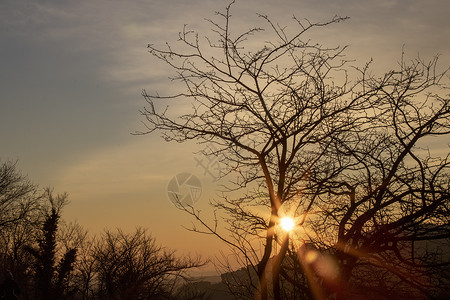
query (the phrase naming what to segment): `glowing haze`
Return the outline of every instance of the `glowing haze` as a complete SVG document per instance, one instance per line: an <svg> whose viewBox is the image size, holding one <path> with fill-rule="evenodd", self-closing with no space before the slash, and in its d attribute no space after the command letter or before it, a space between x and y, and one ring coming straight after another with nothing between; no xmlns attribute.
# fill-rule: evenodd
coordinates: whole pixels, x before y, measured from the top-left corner
<svg viewBox="0 0 450 300"><path fill-rule="evenodd" d="M145 104L141 94L142 89L162 92L170 88L168 69L153 59L146 49L147 43L158 44L176 40L178 31L186 24L205 34L209 32L204 18L214 18L214 11L222 10L229 1L171 0L111 1L1 0L0 5L0 138L1 144L0 159L19 159L19 168L40 186L53 186L56 192L68 192L71 204L66 208L64 218L69 221L76 220L94 233L104 228L118 227L128 229L138 226L148 227L161 244L184 252L214 254L223 245L209 237L188 232L181 226L189 226L190 218L176 209L167 198L167 184L175 175L185 172L196 174L202 185L201 197L196 204L208 213L208 199L214 196L213 178L201 168L192 151L199 148L193 143L185 145L164 143L158 135L134 136L129 133L144 129L138 112ZM450 23L448 17L450 2L446 0L382 0L374 1L348 0L344 1L288 0L273 1L247 0L237 2L233 9L234 30L252 26L256 13L266 14L282 25L289 25L291 15L316 21L326 21L336 15L349 16L350 20L316 32L317 42L329 45L349 45L348 58L355 58L360 65L372 57L377 70L388 70L400 57L403 44L410 57L419 54L426 59L440 53L442 67L450 66Z"/></svg>

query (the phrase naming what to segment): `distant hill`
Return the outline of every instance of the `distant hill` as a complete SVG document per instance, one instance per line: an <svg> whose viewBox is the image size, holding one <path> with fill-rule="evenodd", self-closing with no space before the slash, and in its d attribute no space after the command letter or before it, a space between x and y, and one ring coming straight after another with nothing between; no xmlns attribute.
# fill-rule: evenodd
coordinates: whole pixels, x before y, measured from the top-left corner
<svg viewBox="0 0 450 300"><path fill-rule="evenodd" d="M176 294L176 298L180 300L189 300L193 299L200 300L231 300L236 299L229 291L227 287L223 282L219 282L213 283L209 281L197 281L193 282L187 283L179 288ZM216 278L209 278L212 279L218 279ZM217 276L219 279L221 278Z"/></svg>
<svg viewBox="0 0 450 300"><path fill-rule="evenodd" d="M209 282L215 284L215 283L219 283L223 280L222 279L220 275L209 275L207 276L200 276L194 277L193 276L192 281L197 282L206 281L204 282Z"/></svg>
<svg viewBox="0 0 450 300"><path fill-rule="evenodd" d="M176 294L176 299L183 300L233 300L238 299L231 293L227 284L236 285L236 281L243 282L247 280L248 277L247 268L242 268L235 271L222 274L220 276L216 275L194 277L179 288ZM256 273L251 275L256 276Z"/></svg>

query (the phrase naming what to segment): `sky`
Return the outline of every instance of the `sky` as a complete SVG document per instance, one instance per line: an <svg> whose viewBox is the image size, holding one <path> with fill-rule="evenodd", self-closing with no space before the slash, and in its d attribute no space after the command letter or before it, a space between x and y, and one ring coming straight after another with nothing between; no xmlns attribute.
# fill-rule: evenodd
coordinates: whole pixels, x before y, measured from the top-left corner
<svg viewBox="0 0 450 300"><path fill-rule="evenodd" d="M156 134L139 136L131 134L144 129L139 111L146 104L141 94L143 89L160 92L170 90L169 69L157 61L146 51L147 44L163 45L166 41L175 42L179 31L187 24L202 34L208 34L209 27L204 18L214 18L214 11L222 11L229 1L187 0L183 1L167 0L87 0L71 1L49 0L0 0L0 160L18 160L18 168L40 187L53 187L56 193L68 192L70 203L64 210L64 220L77 222L95 234L106 228L121 228L132 231L137 226L147 227L158 242L181 253L199 253L206 256L218 254L224 246L211 237L190 232L183 227L190 227L191 217L173 207L167 195L168 182L177 174L185 172L198 176L203 190L196 206L207 214L211 212L207 204L217 188L213 178L198 165L198 156L192 152L202 146L191 143L186 145L167 143ZM316 31L313 36L318 42L328 45L350 45L346 55L362 65L373 57L375 69L387 71L399 60L403 46L408 56L431 59L433 55L440 54L440 65L444 68L450 66L450 1L446 0L238 0L233 9L234 29L239 30L254 26L257 13L268 15L273 21L286 25L293 25L291 17L306 18L312 21L326 21L337 15L351 17L347 21Z"/></svg>

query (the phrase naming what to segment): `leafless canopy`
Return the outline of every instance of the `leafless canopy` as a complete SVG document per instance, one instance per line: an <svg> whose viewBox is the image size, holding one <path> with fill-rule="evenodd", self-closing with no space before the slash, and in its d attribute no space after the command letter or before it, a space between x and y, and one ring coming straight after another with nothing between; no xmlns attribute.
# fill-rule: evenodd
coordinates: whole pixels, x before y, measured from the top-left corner
<svg viewBox="0 0 450 300"><path fill-rule="evenodd" d="M266 272L271 256L277 255L281 263L288 250L275 233L279 215L289 207L291 213L306 230L301 240L334 253L342 266L343 277L349 282L358 261L384 268L394 276L427 294L426 284L406 274L419 265L416 248L417 241L449 239L449 199L448 148L443 147L439 157L431 155L423 141L429 142L429 137L447 137L450 131L448 85L448 74L437 70L437 57L428 62L418 58L409 61L402 57L398 65L381 76L372 75L369 63L360 68L351 66L344 56L345 47L329 48L310 41L307 37L320 27L333 26L347 18L337 17L321 24L294 18L294 32L273 22L267 16L259 15L266 29L258 26L237 34L232 30L231 3L223 13L217 13L218 21L208 20L213 34L204 38L185 26L176 44L163 47L147 45L151 54L168 65L175 74L171 81L184 85L182 91L166 95L143 93L148 105L142 112L149 133L159 131L166 140L181 142L194 139L202 143L214 143L217 149L205 155L223 155L224 177L231 174L236 180L230 190L241 189L243 197L224 197L213 204L225 213L226 235L216 223L210 224L193 208L186 208L207 230L232 246L243 259L243 264L253 266L259 278L259 293L263 299L268 296ZM281 299L279 272L288 282L291 277L282 267L271 274L274 298ZM251 242L256 238L264 247L259 253ZM394 261L405 265L404 269L387 266ZM179 113L166 103L176 103ZM281 248L278 254L273 251L278 242ZM265 214L254 207L266 209Z"/></svg>
<svg viewBox="0 0 450 300"><path fill-rule="evenodd" d="M24 219L38 208L40 203L37 187L31 183L28 179L19 172L16 167L17 162L10 161L0 162L0 228L8 226Z"/></svg>

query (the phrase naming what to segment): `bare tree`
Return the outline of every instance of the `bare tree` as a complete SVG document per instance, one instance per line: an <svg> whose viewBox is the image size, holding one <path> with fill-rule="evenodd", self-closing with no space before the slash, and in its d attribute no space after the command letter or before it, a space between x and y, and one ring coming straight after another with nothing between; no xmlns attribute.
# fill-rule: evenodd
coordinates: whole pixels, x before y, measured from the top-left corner
<svg viewBox="0 0 450 300"><path fill-rule="evenodd" d="M220 21L209 20L214 35L203 38L186 27L179 35L179 43L162 48L148 44L150 54L168 65L175 73L173 81L182 83L184 90L171 95L142 93L149 104L142 112L149 133L157 131L168 141L196 140L202 143L213 143L216 147L203 150L204 155L222 155L224 177L236 178L228 188L229 193L212 203L216 209L223 212L223 227L217 218L210 223L192 206L179 206L198 220L204 227L196 230L215 235L235 250L244 266L252 266L259 282L249 280L250 292L265 300L271 295L276 299L282 299L281 280L290 281L290 276L282 264L289 257L303 259L297 250L297 258L289 255L289 238L278 229L279 217L286 214L296 217L298 228L303 228L305 234L295 242L316 244L316 248L333 253L339 262L343 280L351 283L357 261L385 268L403 282L417 289L425 296L431 296L424 285L406 274L408 269L392 268L390 257L396 257L398 262L413 268L425 263L416 256L416 242L449 239L448 211L449 199L448 158L432 157L418 147L427 137L448 135L450 128L446 73L437 71L437 58L428 62L418 59L408 62L402 57L398 67L379 77L372 74L369 63L362 68L352 67L344 56L345 47L328 48L303 38L315 29L335 24L347 18L335 17L330 22L316 23L294 18L297 30L293 32L271 21L267 16L258 15L268 28L256 27L235 34L231 28L231 3L222 14L217 12ZM322 277L317 283L309 282L314 297L339 296L339 292L331 290L318 293L325 286ZM164 103L175 103L190 111L176 116ZM262 31L271 41L254 40ZM296 264L303 267L303 273L307 274L304 260Z"/></svg>
<svg viewBox="0 0 450 300"><path fill-rule="evenodd" d="M13 276L14 280L20 287L23 295L27 294L27 289L29 281L29 268L33 261L32 255L24 249L35 237L39 229L40 212L45 203L45 199L37 186L33 184L23 175L17 169L17 162L9 161L0 162L0 271L0 283L8 272Z"/></svg>
<svg viewBox="0 0 450 300"><path fill-rule="evenodd" d="M99 299L169 299L172 294L176 279L183 275L186 270L204 265L199 259L193 259L186 257L178 259L172 251L168 251L155 244L155 240L143 228L138 228L133 234L127 234L120 230L116 232L106 231L97 241L93 249L93 257L95 261L95 268L98 286L97 290Z"/></svg>
<svg viewBox="0 0 450 300"><path fill-rule="evenodd" d="M439 276L445 277L443 271L449 272L448 256L438 255L436 245L444 246L450 239L449 198L449 169L448 152L443 144L444 157L433 156L423 140L430 137L448 135L450 131L450 115L449 98L442 80L445 73L438 74L436 70L437 58L428 63L416 58L408 64L402 58L397 69L389 72L380 78L364 77L365 71L360 71L364 80L362 88L378 88L380 92L372 96L374 103L369 111L363 111L370 120L370 126L359 127L357 131L351 131L336 139L329 156L328 163L310 174L310 188L302 197L320 204L320 209L308 223L315 233L311 238L314 243L326 248L335 248L345 280L349 281L356 264L363 263L365 270L372 268L383 269L388 275L383 279L385 285L399 292L399 282L409 285L409 294L412 288L423 296L433 297L437 286L430 276L440 267ZM448 281L446 287L441 286L442 290L448 289ZM450 251L447 244L446 252Z"/></svg>
<svg viewBox="0 0 450 300"><path fill-rule="evenodd" d="M34 185L16 169L17 162L8 161L0 163L0 230L10 224L24 219L35 210L40 207L39 194L36 186Z"/></svg>
<svg viewBox="0 0 450 300"><path fill-rule="evenodd" d="M70 277L68 281L70 290L73 291L74 297L76 299L94 299L96 290L95 281L95 261L93 255L93 246L96 240L88 237L88 231L76 222L67 223L62 222L57 236L60 246L61 252L66 252L71 250L69 249L77 249L77 258L73 266L74 270L70 273Z"/></svg>

